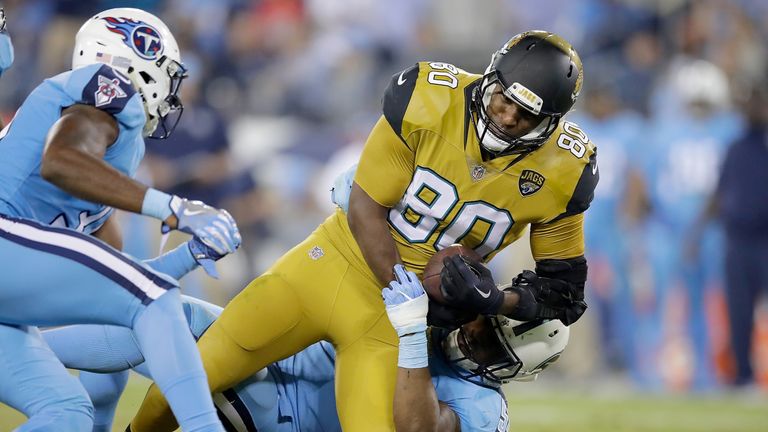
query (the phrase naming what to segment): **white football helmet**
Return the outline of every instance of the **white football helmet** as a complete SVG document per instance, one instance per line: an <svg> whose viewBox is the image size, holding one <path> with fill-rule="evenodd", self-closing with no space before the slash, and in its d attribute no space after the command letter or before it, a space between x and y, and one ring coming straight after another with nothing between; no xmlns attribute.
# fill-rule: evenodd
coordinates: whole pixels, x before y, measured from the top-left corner
<svg viewBox="0 0 768 432"><path fill-rule="evenodd" d="M467 379L479 379L482 384L495 386L512 381L530 381L535 379L539 373L559 358L568 343L570 329L558 320L537 320L525 322L513 320L502 315L486 317L495 335L492 347L484 347L484 351L497 353L492 361L479 361L473 353L473 344L479 343L466 336L463 326L451 332L442 342L443 351L447 360L458 374Z"/></svg>
<svg viewBox="0 0 768 432"><path fill-rule="evenodd" d="M132 8L115 8L98 13L83 24L76 36L71 69L102 62L128 75L142 98L147 118L143 135L154 138L165 138L173 131L184 108L178 94L181 83L186 76L186 70L181 61L178 44L168 28L159 18L143 10Z"/></svg>

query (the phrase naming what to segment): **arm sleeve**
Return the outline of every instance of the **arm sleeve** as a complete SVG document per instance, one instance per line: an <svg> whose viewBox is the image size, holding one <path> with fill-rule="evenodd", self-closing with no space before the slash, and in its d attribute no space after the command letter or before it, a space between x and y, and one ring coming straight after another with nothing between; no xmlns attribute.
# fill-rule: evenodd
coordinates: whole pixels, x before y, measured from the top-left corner
<svg viewBox="0 0 768 432"><path fill-rule="evenodd" d="M533 256L536 261L540 261L546 259L565 259L572 258L584 255L585 250L583 225L584 217L583 212L578 214L562 218L549 223L541 224L531 224L530 244Z"/></svg>
<svg viewBox="0 0 768 432"><path fill-rule="evenodd" d="M386 207L392 207L398 203L413 177L415 154L395 132L383 115L372 130L367 140L356 172L355 181L371 198L379 204Z"/></svg>
<svg viewBox="0 0 768 432"><path fill-rule="evenodd" d="M186 241L176 248L162 255L152 259L143 261L143 262L154 270L170 276L177 280L199 266L192 254Z"/></svg>

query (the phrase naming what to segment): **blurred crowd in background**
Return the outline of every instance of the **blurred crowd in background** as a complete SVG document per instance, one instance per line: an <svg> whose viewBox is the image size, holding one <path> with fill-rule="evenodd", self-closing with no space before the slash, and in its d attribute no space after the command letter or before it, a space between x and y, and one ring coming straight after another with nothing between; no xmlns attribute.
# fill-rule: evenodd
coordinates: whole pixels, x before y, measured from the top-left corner
<svg viewBox="0 0 768 432"><path fill-rule="evenodd" d="M166 141L149 141L142 179L164 190L229 209L243 229L244 251L219 263L224 279L213 284L197 272L182 283L186 292L223 304L288 248L304 238L332 209L329 191L334 176L356 161L368 131L380 114L380 99L389 77L419 60L446 61L471 72L482 73L494 51L515 34L530 29L552 30L569 40L582 56L586 83L571 119L580 125L597 145L601 179L587 221L589 318L578 323L572 337L573 365L568 373L585 376L621 375L640 389L690 391L768 385L768 307L757 300L761 279L746 279L749 290L731 291L725 264L731 231L703 217L717 186L728 147L752 133L759 142L754 151L768 151L764 132L766 121L759 98L768 67L768 3L763 0L539 0L532 2L517 0L143 0L135 1L9 0L3 1L16 51L15 65L0 80L0 111L7 120L41 79L69 69L74 36L86 18L106 8L129 6L143 8L160 16L175 34L191 75L182 86L185 111L176 133ZM768 206L759 179L738 182L743 200L725 200L733 214L763 211L742 227L746 237L768 245ZM157 227L146 221L126 217L128 251L143 258L157 254ZM491 263L501 283L531 264L519 246ZM757 263L768 269L767 253Z"/></svg>

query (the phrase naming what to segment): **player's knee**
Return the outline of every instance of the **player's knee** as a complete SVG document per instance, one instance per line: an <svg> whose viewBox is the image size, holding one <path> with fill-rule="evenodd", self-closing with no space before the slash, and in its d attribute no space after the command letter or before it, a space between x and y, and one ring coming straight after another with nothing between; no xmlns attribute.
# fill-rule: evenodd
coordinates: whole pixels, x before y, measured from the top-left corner
<svg viewBox="0 0 768 432"><path fill-rule="evenodd" d="M186 319L183 311L181 299L178 289L171 289L150 303L136 318L134 324L134 328L149 317L153 320L182 321L186 324Z"/></svg>

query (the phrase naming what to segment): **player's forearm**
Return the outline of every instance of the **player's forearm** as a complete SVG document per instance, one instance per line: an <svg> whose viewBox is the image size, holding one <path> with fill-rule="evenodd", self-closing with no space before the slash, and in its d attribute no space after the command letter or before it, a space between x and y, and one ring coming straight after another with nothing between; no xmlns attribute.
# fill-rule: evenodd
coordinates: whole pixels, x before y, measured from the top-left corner
<svg viewBox="0 0 768 432"><path fill-rule="evenodd" d="M357 242L369 267L380 282L384 286L393 280L393 266L401 261L386 218L389 209L378 204L365 193L357 184L353 184L350 199L349 212L347 216L351 231Z"/></svg>
<svg viewBox="0 0 768 432"><path fill-rule="evenodd" d="M424 431L433 431L437 430L439 414L439 406L436 394L428 367L415 369L399 367L394 399L394 419L397 432Z"/></svg>
<svg viewBox="0 0 768 432"><path fill-rule="evenodd" d="M497 313L501 315L508 315L514 312L517 307L519 303L520 297L518 293L506 291L504 293L504 299L502 304Z"/></svg>
<svg viewBox="0 0 768 432"><path fill-rule="evenodd" d="M41 168L41 176L58 187L72 195L85 200L136 213L141 213L143 200L147 187L117 170L104 161L85 151L73 147L61 148L50 148L46 151Z"/></svg>

